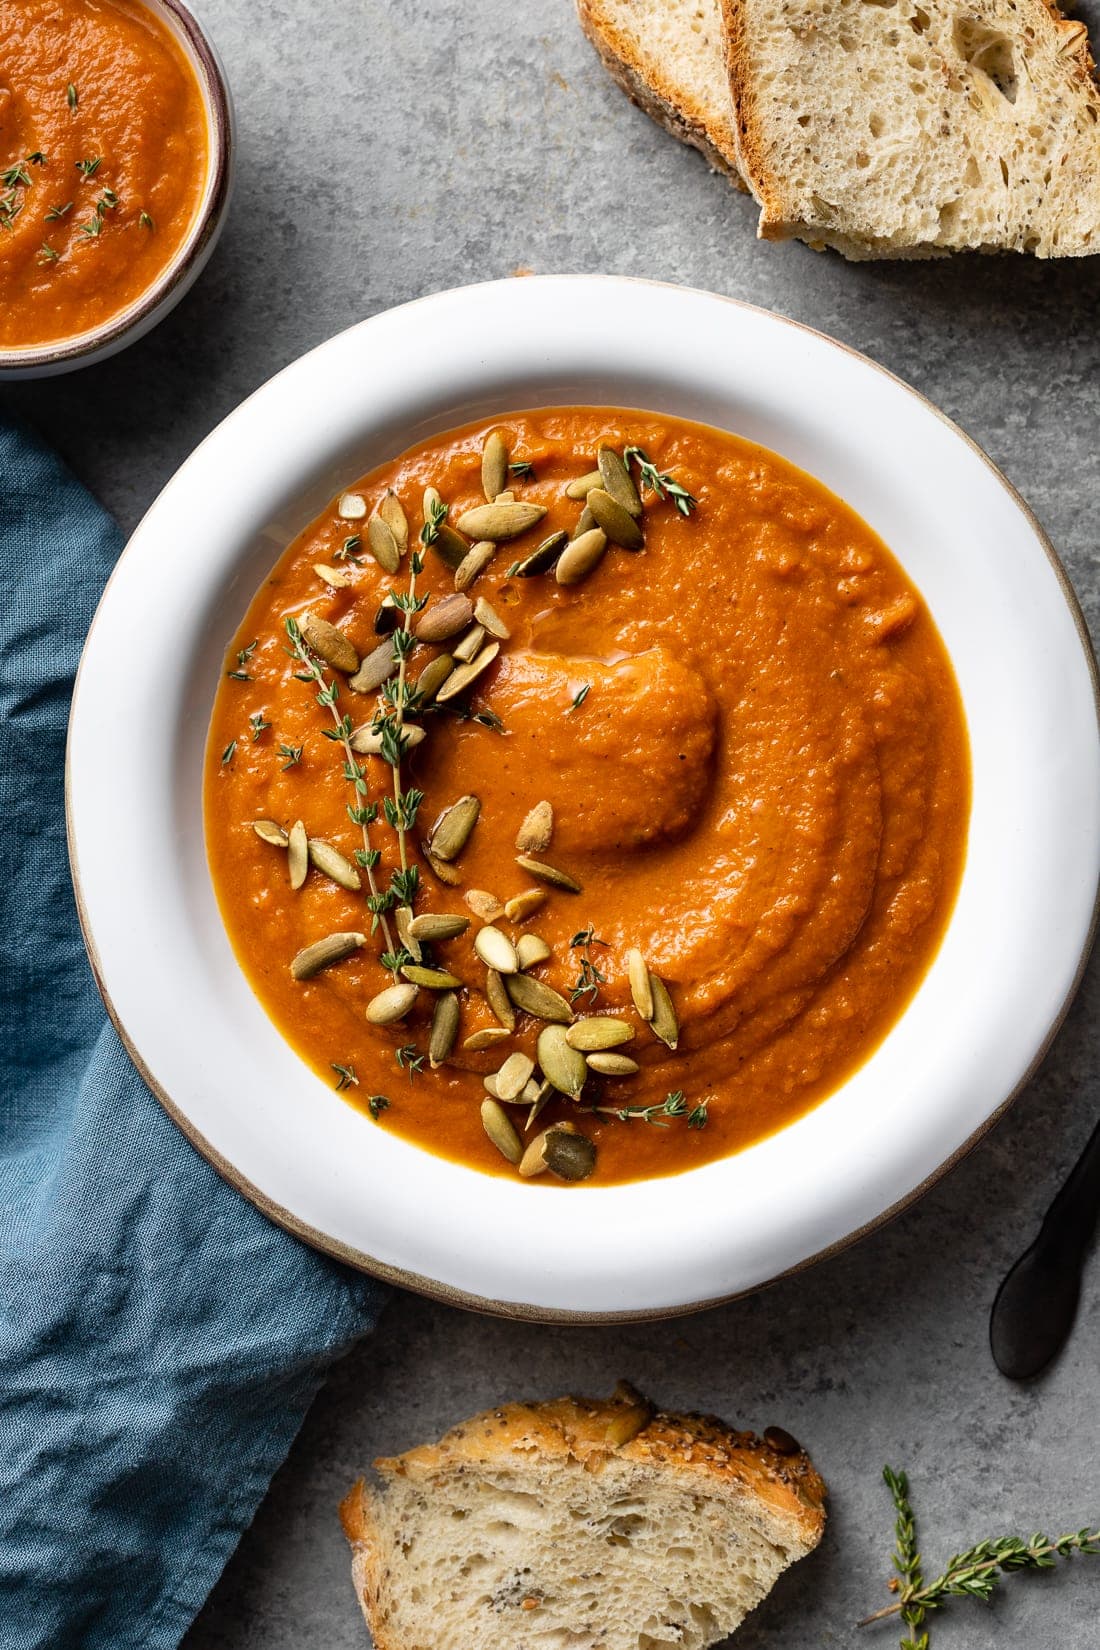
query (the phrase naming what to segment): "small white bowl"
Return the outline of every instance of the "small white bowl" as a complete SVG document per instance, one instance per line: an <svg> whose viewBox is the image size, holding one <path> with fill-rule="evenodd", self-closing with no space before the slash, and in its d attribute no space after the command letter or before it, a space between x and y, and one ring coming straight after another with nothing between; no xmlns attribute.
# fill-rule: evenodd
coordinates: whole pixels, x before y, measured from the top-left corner
<svg viewBox="0 0 1100 1650"><path fill-rule="evenodd" d="M608 1318L667 1314L740 1293L850 1240L914 1197L983 1131L1032 1072L1069 1004L1090 941L1100 868L1100 744L1093 660L1071 588L1037 522L982 452L925 400L869 360L799 325L714 295L637 281L566 276L501 282L436 295L365 321L298 361L244 403L195 451L150 510L118 564L89 636L73 704L68 765L70 850L86 940L109 1010L141 1071L192 1141L248 1198L305 1239L369 1271L464 1304L545 1318ZM432 433L515 408L582 402L650 408L711 422L778 450L842 496L882 535L924 594L956 667L972 744L973 806L962 888L942 946L913 1002L870 1060L812 1113L747 1151L675 1177L623 1186L544 1190L437 1159L363 1118L302 1064L265 1015L235 963L210 885L201 820L204 740L226 646L250 598L285 546L347 481ZM133 692L134 637L157 663L155 691Z"/></svg>
<svg viewBox="0 0 1100 1650"><path fill-rule="evenodd" d="M141 0L178 43L193 70L200 89L207 118L209 162L206 181L188 233L168 265L149 288L111 318L86 331L52 343L0 349L0 382L58 375L108 358L145 335L181 301L205 267L221 232L229 206L233 180L235 125L231 94L223 64L210 38L182 0Z"/></svg>

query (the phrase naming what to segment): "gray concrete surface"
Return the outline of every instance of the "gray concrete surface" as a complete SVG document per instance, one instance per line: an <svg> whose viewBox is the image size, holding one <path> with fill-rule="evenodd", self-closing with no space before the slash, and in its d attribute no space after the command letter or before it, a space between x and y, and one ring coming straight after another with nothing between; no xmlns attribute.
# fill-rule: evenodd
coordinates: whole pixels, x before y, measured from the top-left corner
<svg viewBox="0 0 1100 1650"><path fill-rule="evenodd" d="M247 393L297 354L363 316L426 291L515 271L608 270L704 286L772 307L864 349L929 395L987 448L1040 514L1068 565L1091 621L1100 623L1095 517L1100 494L1100 260L1057 267L1018 260L848 266L833 256L755 242L753 207L631 107L605 77L576 27L568 0L394 0L207 1L205 11L233 78L240 119L239 185L231 222L206 277L167 324L119 360L68 379L10 389L4 397L52 439L128 527L192 447ZM367 1643L350 1588L335 1502L372 1454L401 1448L506 1395L604 1389L626 1373L668 1404L709 1408L754 1425L780 1421L811 1447L833 1488L832 1519L825 1547L786 1580L737 1641L743 1648L897 1644L890 1629L855 1633L854 1618L884 1598L892 1517L878 1474L885 1460L911 1469L930 1562L987 1533L1100 1520L1097 1432L1100 1270L1092 1268L1073 1344L1049 1377L1024 1390L1000 1379L986 1351L987 1309L1000 1276L1029 1234L1100 1110L1100 971L1095 967L1044 1070L997 1130L916 1208L850 1252L752 1299L665 1326L553 1329L484 1320L409 1297L396 1299L377 1334L336 1370L230 1568L186 1641L187 1650L338 1650ZM1085 1561L1054 1576L1012 1580L992 1610L961 1601L935 1627L938 1646L1092 1649L1099 1643L1100 1561Z"/></svg>

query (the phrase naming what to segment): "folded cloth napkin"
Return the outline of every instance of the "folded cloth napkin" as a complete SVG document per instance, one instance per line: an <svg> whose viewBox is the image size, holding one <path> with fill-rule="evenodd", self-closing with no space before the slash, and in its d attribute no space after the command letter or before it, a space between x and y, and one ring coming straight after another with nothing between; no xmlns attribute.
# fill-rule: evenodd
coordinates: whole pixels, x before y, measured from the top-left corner
<svg viewBox="0 0 1100 1650"><path fill-rule="evenodd" d="M372 1325L385 1297L381 1287L323 1258L271 1224L224 1182L179 1133L142 1083L106 1020L83 950L69 880L64 827L63 766L68 703L83 635L120 545L118 530L62 464L26 431L0 418L0 1642L6 1650L154 1650L177 1645L250 1520L331 1361Z"/></svg>

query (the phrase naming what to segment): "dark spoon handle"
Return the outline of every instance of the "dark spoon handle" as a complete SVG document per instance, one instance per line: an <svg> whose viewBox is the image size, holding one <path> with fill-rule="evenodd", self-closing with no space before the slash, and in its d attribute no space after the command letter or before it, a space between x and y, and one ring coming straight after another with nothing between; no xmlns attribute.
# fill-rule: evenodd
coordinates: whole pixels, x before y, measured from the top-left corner
<svg viewBox="0 0 1100 1650"><path fill-rule="evenodd" d="M1083 1251L1094 1232L1100 1212L1100 1123L1098 1123L1070 1173L1047 1211L1036 1243L1053 1257L1058 1253L1067 1257Z"/></svg>

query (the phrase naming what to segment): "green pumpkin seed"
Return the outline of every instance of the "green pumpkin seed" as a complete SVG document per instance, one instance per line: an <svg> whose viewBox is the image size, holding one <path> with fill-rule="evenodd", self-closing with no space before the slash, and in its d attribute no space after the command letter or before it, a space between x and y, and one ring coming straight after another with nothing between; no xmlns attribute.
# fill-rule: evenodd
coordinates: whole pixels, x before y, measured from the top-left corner
<svg viewBox="0 0 1100 1650"><path fill-rule="evenodd" d="M432 852L427 843L421 843L421 850L432 873L440 883L450 887L457 887L462 885L462 874L456 867L437 858Z"/></svg>
<svg viewBox="0 0 1100 1650"><path fill-rule="evenodd" d="M335 669L350 676L359 670L360 663L359 654L347 636L334 625L312 613L305 613L300 620L301 633L310 649Z"/></svg>
<svg viewBox="0 0 1100 1650"><path fill-rule="evenodd" d="M359 494L348 492L340 496L337 505L337 512L342 520L361 520L367 515L367 504L365 499Z"/></svg>
<svg viewBox="0 0 1100 1650"><path fill-rule="evenodd" d="M515 952L520 970L525 971L549 959L552 954L551 947L540 936L530 933L524 933L516 943Z"/></svg>
<svg viewBox="0 0 1100 1650"><path fill-rule="evenodd" d="M288 840L288 871L291 888L296 891L301 888L305 881L309 865L308 837L303 822L299 820L292 826Z"/></svg>
<svg viewBox="0 0 1100 1650"><path fill-rule="evenodd" d="M473 603L463 593L453 592L428 605L416 622L414 633L419 641L434 644L447 640L465 630L473 618Z"/></svg>
<svg viewBox="0 0 1100 1650"><path fill-rule="evenodd" d="M599 1075L613 1077L621 1077L635 1075L640 1069L638 1062L627 1056L607 1051L597 1051L586 1054L586 1061L590 1069Z"/></svg>
<svg viewBox="0 0 1100 1650"><path fill-rule="evenodd" d="M444 992L437 996L434 1003L429 1042L429 1060L432 1068L436 1069L446 1061L452 1052L457 1035L460 1013L458 997L452 992Z"/></svg>
<svg viewBox="0 0 1100 1650"><path fill-rule="evenodd" d="M570 540L575 540L593 529L598 525L591 508L586 504L575 525Z"/></svg>
<svg viewBox="0 0 1100 1650"><path fill-rule="evenodd" d="M454 990L462 985L461 979L447 970L418 964L407 964L401 970L403 977L411 984L435 991Z"/></svg>
<svg viewBox="0 0 1100 1650"><path fill-rule="evenodd" d="M408 521L404 510L397 496L392 490L388 490L378 507L378 514L390 529L400 554L404 555L408 545Z"/></svg>
<svg viewBox="0 0 1100 1650"><path fill-rule="evenodd" d="M495 542L482 540L475 544L455 571L454 582L456 591L463 592L471 585L488 566L496 554L497 548Z"/></svg>
<svg viewBox="0 0 1100 1650"><path fill-rule="evenodd" d="M510 939L499 929L488 924L479 931L474 940L474 949L479 958L490 968L502 975L514 974L518 968L516 951Z"/></svg>
<svg viewBox="0 0 1100 1650"><path fill-rule="evenodd" d="M504 907L495 895L486 890L471 888L464 894L465 901L472 912L484 923L495 923L504 913Z"/></svg>
<svg viewBox="0 0 1100 1650"><path fill-rule="evenodd" d="M678 1044L679 1024L675 1009L666 985L656 974L650 973L650 985L654 1006L651 1027L655 1035L671 1049L675 1050Z"/></svg>
<svg viewBox="0 0 1100 1650"><path fill-rule="evenodd" d="M454 571L461 566L470 550L470 543L446 523L442 523L438 527L429 548L448 568Z"/></svg>
<svg viewBox="0 0 1100 1650"><path fill-rule="evenodd" d="M629 983L634 1006L642 1019L648 1021L652 1020L654 1012L654 1003L649 970L640 950L632 947L626 954Z"/></svg>
<svg viewBox="0 0 1100 1650"><path fill-rule="evenodd" d="M418 963L422 961L422 951L418 940L412 931L414 920L412 909L407 905L400 905L395 908L394 915L395 924L402 947L409 953L413 961Z"/></svg>
<svg viewBox="0 0 1100 1650"><path fill-rule="evenodd" d="M367 532L369 550L378 565L386 572L392 575L398 571L401 559L399 547L391 528L379 514L369 520Z"/></svg>
<svg viewBox="0 0 1100 1650"><path fill-rule="evenodd" d="M511 923L520 924L546 903L547 895L545 889L531 889L512 898L505 904L503 913Z"/></svg>
<svg viewBox="0 0 1100 1650"><path fill-rule="evenodd" d="M592 488L606 485L600 469L596 469L574 480L568 484L565 490L567 497L573 500L580 500L585 499Z"/></svg>
<svg viewBox="0 0 1100 1650"><path fill-rule="evenodd" d="M510 502L500 503L493 501L466 511L457 521L457 527L471 539L503 542L519 536L538 523L547 513L545 507L525 502Z"/></svg>
<svg viewBox="0 0 1100 1650"><path fill-rule="evenodd" d="M474 605L474 617L486 632L498 639L505 640L510 638L511 632L507 625L489 602L484 597L480 597Z"/></svg>
<svg viewBox="0 0 1100 1650"><path fill-rule="evenodd" d="M480 799L471 793L460 798L446 809L437 821L431 834L430 842L431 852L436 858L446 862L452 861L459 855L466 845L479 817L481 806Z"/></svg>
<svg viewBox="0 0 1100 1650"><path fill-rule="evenodd" d="M632 551L641 550L644 542L642 530L631 514L603 488L592 489L588 496L587 507L610 540L625 549Z"/></svg>
<svg viewBox="0 0 1100 1650"><path fill-rule="evenodd" d="M475 1052L484 1050L509 1040L513 1034L506 1026L484 1028L472 1034L464 1040L463 1048Z"/></svg>
<svg viewBox="0 0 1100 1650"><path fill-rule="evenodd" d="M602 479L603 490L633 518L640 518L642 514L642 502L636 486L620 454L609 446L604 445L599 448L598 459L599 473Z"/></svg>
<svg viewBox="0 0 1100 1650"><path fill-rule="evenodd" d="M553 1097L555 1092L552 1085L544 1080L540 1083L533 1082L526 1085L524 1092L524 1098L530 1102L530 1109L524 1125L525 1130L529 1130L534 1124L541 1112Z"/></svg>
<svg viewBox="0 0 1100 1650"><path fill-rule="evenodd" d="M625 1021L610 1017L592 1016L578 1020L568 1028L566 1035L571 1047L584 1052L602 1051L611 1049L633 1040L634 1034L633 1028Z"/></svg>
<svg viewBox="0 0 1100 1650"><path fill-rule="evenodd" d="M531 1178L545 1172L548 1168L544 1153L548 1130L542 1132L526 1147L519 1164L519 1175L524 1178Z"/></svg>
<svg viewBox="0 0 1100 1650"><path fill-rule="evenodd" d="M376 635L383 636L391 635L398 627L402 620L403 616L396 604L391 593L384 598L376 611L373 623L373 628Z"/></svg>
<svg viewBox="0 0 1100 1650"><path fill-rule="evenodd" d="M561 586L570 586L580 583L598 566L607 549L608 537L600 527L595 527L572 540L557 562L555 569L555 580Z"/></svg>
<svg viewBox="0 0 1100 1650"><path fill-rule="evenodd" d="M500 643L495 641L482 648L472 662L457 667L436 695L437 702L444 702L456 697L467 689L488 669L500 652Z"/></svg>
<svg viewBox="0 0 1100 1650"><path fill-rule="evenodd" d="M579 1181L590 1177L596 1166L596 1148L593 1142L570 1125L562 1124L547 1129L543 1153L546 1167L559 1178L568 1181Z"/></svg>
<svg viewBox="0 0 1100 1650"><path fill-rule="evenodd" d="M346 569L338 568L327 564L319 563L313 565L313 571L326 585L335 590L348 588L353 582L350 574Z"/></svg>
<svg viewBox="0 0 1100 1650"><path fill-rule="evenodd" d="M566 531L561 530L550 535L527 557L518 564L515 570L515 576L526 579L543 573L551 569L567 544L569 535Z"/></svg>
<svg viewBox="0 0 1100 1650"><path fill-rule="evenodd" d="M481 1118L486 1135L499 1152L512 1164L518 1164L523 1156L523 1147L516 1130L498 1102L487 1098L481 1105Z"/></svg>
<svg viewBox="0 0 1100 1650"><path fill-rule="evenodd" d="M491 968L487 971L486 986L486 997L491 1010L501 1025L511 1033L515 1030L516 1018L515 1008L503 977L497 970ZM510 980L518 977L510 975Z"/></svg>
<svg viewBox="0 0 1100 1650"><path fill-rule="evenodd" d="M517 1051L508 1057L495 1075L497 1097L503 1102L510 1103L521 1098L526 1085L532 1077L534 1070L534 1063L528 1055Z"/></svg>
<svg viewBox="0 0 1100 1650"><path fill-rule="evenodd" d="M360 694L373 694L394 671L396 667L396 658L392 635L383 641L375 649L364 658L357 672L349 678L348 687Z"/></svg>
<svg viewBox="0 0 1100 1650"><path fill-rule="evenodd" d="M566 873L541 861L524 854L516 855L516 863L538 880L568 892L578 894L583 891L582 885Z"/></svg>
<svg viewBox="0 0 1100 1650"><path fill-rule="evenodd" d="M424 913L413 918L409 924L408 932L415 941L423 941L432 943L452 939L464 933L470 926L469 918L456 914L442 914Z"/></svg>
<svg viewBox="0 0 1100 1650"><path fill-rule="evenodd" d="M353 731L349 739L350 748L357 754L380 755L383 748L383 727L365 724ZM414 749L426 739L426 729L416 724L406 724L403 728L403 749Z"/></svg>
<svg viewBox="0 0 1100 1650"><path fill-rule="evenodd" d="M261 840L270 845L286 849L289 841L288 833L274 821L267 819L260 819L252 822L252 827L255 833Z"/></svg>
<svg viewBox="0 0 1100 1650"><path fill-rule="evenodd" d="M499 431L493 431L486 439L482 450L481 473L482 487L486 501L493 502L507 486L509 470L509 451L503 436Z"/></svg>
<svg viewBox="0 0 1100 1650"><path fill-rule="evenodd" d="M404 1019L417 1001L418 989L414 984L398 982L385 988L369 1001L364 1012L369 1023L381 1026L389 1025Z"/></svg>
<svg viewBox="0 0 1100 1650"><path fill-rule="evenodd" d="M526 854L539 854L549 847L552 838L554 818L552 805L547 801L540 801L526 815L516 836L515 845L518 852Z"/></svg>
<svg viewBox="0 0 1100 1650"><path fill-rule="evenodd" d="M427 665L415 682L416 690L420 694L422 703L429 703L433 701L439 689L455 667L453 657L448 654L440 654Z"/></svg>
<svg viewBox="0 0 1100 1650"><path fill-rule="evenodd" d="M560 1024L549 1024L540 1030L537 1041L537 1053L538 1063L546 1079L560 1092L574 1099L580 1094L588 1075L588 1068L583 1054L569 1044L565 1027Z"/></svg>
<svg viewBox="0 0 1100 1650"><path fill-rule="evenodd" d="M341 887L348 891L358 891L361 886L361 879L354 865L329 843L320 839L310 839L308 843L309 858L312 865Z"/></svg>
<svg viewBox="0 0 1100 1650"><path fill-rule="evenodd" d="M353 931L344 931L331 934L305 947L295 956L290 965L290 971L294 979L300 981L310 979L323 970L347 958L366 944L366 934Z"/></svg>
<svg viewBox="0 0 1100 1650"><path fill-rule="evenodd" d="M483 645L485 638L485 629L479 623L475 623L452 649L453 655L460 664L469 664Z"/></svg>
<svg viewBox="0 0 1100 1650"><path fill-rule="evenodd" d="M541 981L526 974L518 973L507 977L506 988L508 996L515 1006L537 1018L553 1023L568 1024L573 1018L572 1007L565 998Z"/></svg>

